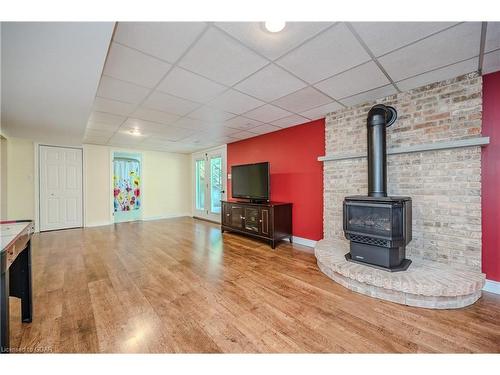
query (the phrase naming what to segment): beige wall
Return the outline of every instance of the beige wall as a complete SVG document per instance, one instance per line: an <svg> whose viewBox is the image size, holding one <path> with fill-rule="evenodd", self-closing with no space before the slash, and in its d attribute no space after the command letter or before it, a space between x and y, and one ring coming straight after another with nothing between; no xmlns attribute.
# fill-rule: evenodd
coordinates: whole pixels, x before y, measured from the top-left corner
<svg viewBox="0 0 500 375"><path fill-rule="evenodd" d="M85 226L107 225L112 223L111 206L111 163L110 159L112 150L141 153L143 162L143 219L150 219L186 215L191 215L191 164L189 155L162 152L116 149L106 146L84 145L84 186ZM1 209L0 218L5 219L35 219L34 148L33 141L9 137L1 142L0 156L1 176L0 190L1 196Z"/></svg>
<svg viewBox="0 0 500 375"><path fill-rule="evenodd" d="M84 161L84 204L85 210L84 212L85 226L92 226L105 225L111 223L111 197L110 164L110 151L108 147L92 145L84 145L83 157Z"/></svg>
<svg viewBox="0 0 500 375"><path fill-rule="evenodd" d="M8 168L7 161L7 140L0 135L0 219L7 219L7 166Z"/></svg>
<svg viewBox="0 0 500 375"><path fill-rule="evenodd" d="M119 149L106 146L84 145L84 171L85 213L85 226L91 226L104 225L112 223L111 206L111 155L112 151L139 153L142 157L143 176L142 180L143 204L143 219L155 219L174 216L191 215L191 173L190 156L181 154L161 152Z"/></svg>
<svg viewBox="0 0 500 375"><path fill-rule="evenodd" d="M7 219L35 219L34 200L34 149L33 142L30 140L8 137L6 142L7 146L7 174L7 187Z"/></svg>
<svg viewBox="0 0 500 375"><path fill-rule="evenodd" d="M190 155L149 151L143 152L143 188L144 192L143 201L143 215L145 219L152 219L161 217L191 214L191 160Z"/></svg>

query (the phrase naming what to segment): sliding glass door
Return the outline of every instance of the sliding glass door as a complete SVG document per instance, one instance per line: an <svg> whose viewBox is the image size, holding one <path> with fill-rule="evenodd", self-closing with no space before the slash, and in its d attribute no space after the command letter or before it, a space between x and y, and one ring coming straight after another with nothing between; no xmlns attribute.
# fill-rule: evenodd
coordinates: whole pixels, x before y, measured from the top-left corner
<svg viewBox="0 0 500 375"><path fill-rule="evenodd" d="M205 152L199 153L193 155L194 165L194 216L199 217L218 222L220 222L221 210L221 200L226 198L226 146Z"/></svg>

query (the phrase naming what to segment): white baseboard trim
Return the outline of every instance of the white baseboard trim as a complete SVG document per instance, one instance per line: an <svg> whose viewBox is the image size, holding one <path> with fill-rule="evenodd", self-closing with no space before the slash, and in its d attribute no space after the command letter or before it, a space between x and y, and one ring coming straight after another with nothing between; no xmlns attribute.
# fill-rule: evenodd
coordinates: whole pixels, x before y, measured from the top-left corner
<svg viewBox="0 0 500 375"><path fill-rule="evenodd" d="M144 217L141 219L144 221L150 221L155 220L168 219L184 217L192 217L192 214L190 213L181 213L179 214L169 214L156 216Z"/></svg>
<svg viewBox="0 0 500 375"><path fill-rule="evenodd" d="M305 238L294 236L293 237L293 242L300 245L306 246L311 248L311 252L313 252L316 245L317 241L312 240Z"/></svg>
<svg viewBox="0 0 500 375"><path fill-rule="evenodd" d="M138 220L140 221L151 221L156 220L167 219L183 217L192 217L191 213L182 213L180 214L169 214L156 216L144 217L141 219ZM97 227L111 225L115 222L111 222L107 221L109 222L98 222L87 224L83 227Z"/></svg>
<svg viewBox="0 0 500 375"><path fill-rule="evenodd" d="M483 288L483 291L486 291L491 293L500 294L500 282L491 280L486 280L486 282Z"/></svg>
<svg viewBox="0 0 500 375"><path fill-rule="evenodd" d="M114 223L108 222L97 222L95 223L85 224L84 227L87 228L96 227L105 226L113 224Z"/></svg>

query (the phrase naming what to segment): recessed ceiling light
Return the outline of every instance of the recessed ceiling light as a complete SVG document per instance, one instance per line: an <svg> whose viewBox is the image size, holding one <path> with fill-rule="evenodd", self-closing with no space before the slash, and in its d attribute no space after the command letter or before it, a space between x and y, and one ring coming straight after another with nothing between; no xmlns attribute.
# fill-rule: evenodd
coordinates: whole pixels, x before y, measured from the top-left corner
<svg viewBox="0 0 500 375"><path fill-rule="evenodd" d="M132 129L128 132L132 135L136 136L140 136L141 134L139 130L140 129L135 128L133 129Z"/></svg>
<svg viewBox="0 0 500 375"><path fill-rule="evenodd" d="M265 23L265 27L269 32L276 33L281 31L285 28L286 22L282 21L266 21Z"/></svg>

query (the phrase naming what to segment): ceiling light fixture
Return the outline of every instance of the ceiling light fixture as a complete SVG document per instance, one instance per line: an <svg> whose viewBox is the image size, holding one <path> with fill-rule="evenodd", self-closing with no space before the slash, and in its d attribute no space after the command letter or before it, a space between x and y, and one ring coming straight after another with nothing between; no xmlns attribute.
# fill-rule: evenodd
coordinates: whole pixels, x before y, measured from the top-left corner
<svg viewBox="0 0 500 375"><path fill-rule="evenodd" d="M286 22L282 21L266 21L265 23L265 27L269 32L276 33L281 31L285 28Z"/></svg>
<svg viewBox="0 0 500 375"><path fill-rule="evenodd" d="M132 129L128 132L132 135L136 136L140 136L141 134L139 130L140 129L135 128L133 129Z"/></svg>

